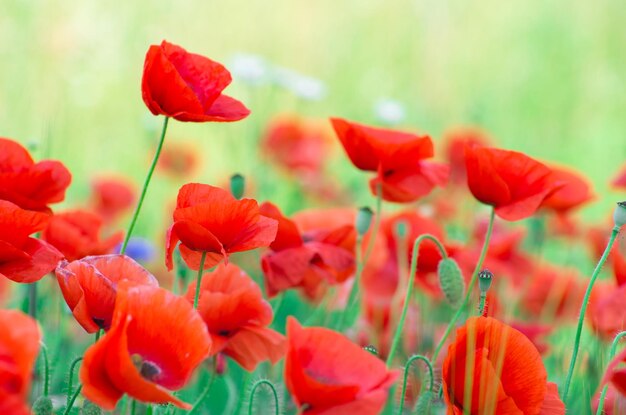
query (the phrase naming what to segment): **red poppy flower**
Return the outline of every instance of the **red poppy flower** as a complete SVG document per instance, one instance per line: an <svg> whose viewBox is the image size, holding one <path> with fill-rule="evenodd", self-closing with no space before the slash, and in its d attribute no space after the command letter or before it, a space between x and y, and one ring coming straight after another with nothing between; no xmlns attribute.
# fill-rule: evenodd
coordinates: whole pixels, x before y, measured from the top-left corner
<svg viewBox="0 0 626 415"><path fill-rule="evenodd" d="M278 225L276 221L261 215L256 201L251 199L236 200L229 192L213 186L191 183L181 187L178 194L177 205L173 214L174 224L169 228L166 244L167 253L166 262L168 269L172 269L172 255L178 241L181 241L180 250L182 257L192 270L199 270L202 253L206 251L205 269L213 267L223 259L227 259L229 254L269 246L275 239Z"/></svg>
<svg viewBox="0 0 626 415"><path fill-rule="evenodd" d="M37 322L30 317L18 311L12 310L0 310L0 413L7 414L30 414L26 404L30 389L33 369L39 352L41 333Z"/></svg>
<svg viewBox="0 0 626 415"><path fill-rule="evenodd" d="M496 214L503 219L511 221L521 220L534 214L545 198L558 188L552 179L552 170L543 164L519 152L488 148L466 146L465 155L468 183L470 190L476 199L485 204L492 205L495 209Z"/></svg>
<svg viewBox="0 0 626 415"><path fill-rule="evenodd" d="M621 169L620 171L613 180L611 184L614 188L619 189L626 189L626 163Z"/></svg>
<svg viewBox="0 0 626 415"><path fill-rule="evenodd" d="M603 415L618 415L626 413L626 395L621 395L610 382L604 400ZM598 389L592 400L592 413L596 413L598 408L601 393L604 385L600 384Z"/></svg>
<svg viewBox="0 0 626 415"><path fill-rule="evenodd" d="M379 414L386 402L389 389L399 375L396 371L388 371L385 365L380 359L359 347L341 334L325 328L304 328L291 316L287 322L287 351L284 374L286 386L303 415L333 415L348 414L371 415Z"/></svg>
<svg viewBox="0 0 626 415"><path fill-rule="evenodd" d="M11 202L0 200L0 275L17 282L24 283L29 283L37 281L54 269L63 256L57 249L45 242L28 236L44 229L48 223L50 217L47 213L23 210Z"/></svg>
<svg viewBox="0 0 626 415"><path fill-rule="evenodd" d="M624 305L624 299L626 295L626 284L616 287L612 284L599 284L594 287L592 297L588 307L589 320L594 331L597 335L607 341L611 341L618 333L626 329L626 308Z"/></svg>
<svg viewBox="0 0 626 415"><path fill-rule="evenodd" d="M273 314L270 304L264 300L260 289L256 283L238 267L232 264L220 264L216 270L203 278L201 285L198 306L198 311L202 317L208 329L213 345L211 354L223 353L232 358L248 371L253 371L260 362L267 360L275 363L283 357L285 352L285 339L282 335L267 327L272 322ZM187 292L187 298L192 304L195 296L195 284L191 284Z"/></svg>
<svg viewBox="0 0 626 415"><path fill-rule="evenodd" d="M195 172L199 164L199 157L200 151L192 142L181 142L173 141L163 148L157 164L158 170L175 178L184 178L192 176Z"/></svg>
<svg viewBox="0 0 626 415"><path fill-rule="evenodd" d="M544 266L539 268L532 274L528 275L529 281L522 299L523 308L532 315L536 317L546 316L550 318L565 318L572 317L578 314L584 294L585 287L580 284L580 279L575 269L563 269Z"/></svg>
<svg viewBox="0 0 626 415"><path fill-rule="evenodd" d="M434 157L433 145L429 136L420 136L413 134L391 130L371 127L333 117L331 121L334 129L352 163L360 170L377 172L377 176L370 181L370 189L374 195L379 184L382 186L382 196L384 200L395 202L412 202L431 192L435 186L442 186L446 184L448 176L448 166L424 160Z"/></svg>
<svg viewBox="0 0 626 415"><path fill-rule="evenodd" d="M617 354L614 358L608 365L600 385L600 389L608 382L610 387L608 388L610 389L614 388L614 392L622 398L622 405L626 396L626 348Z"/></svg>
<svg viewBox="0 0 626 415"><path fill-rule="evenodd" d="M289 288L300 287L310 299L316 299L324 283L331 285L341 283L353 274L355 266L354 248L356 233L353 225L344 225L329 230L317 229L317 231L301 232L295 222L283 216L279 209L271 203L264 203L260 209L262 215L277 220L278 224L278 230L275 241L270 245L272 251L262 257L262 263L268 295L273 296Z"/></svg>
<svg viewBox="0 0 626 415"><path fill-rule="evenodd" d="M65 300L77 321L88 333L94 333L101 329L108 330L111 325L117 292L117 284L123 280L133 284L158 286L156 278L128 256L120 255L103 255L86 257L72 262L63 261L56 269L56 274L58 282Z"/></svg>
<svg viewBox="0 0 626 415"><path fill-rule="evenodd" d="M542 207L553 211L560 214L565 214L573 210L590 201L594 198L590 184L582 175L570 169L552 166L552 179L555 184L560 187L543 200L541 204Z"/></svg>
<svg viewBox="0 0 626 415"><path fill-rule="evenodd" d="M442 368L444 401L448 404L448 414L460 415L467 411L473 413L524 414L565 414L565 407L558 397L556 385L547 383L547 374L539 353L530 340L517 330L490 317L471 317L457 332L455 341L450 345ZM466 368L468 358L473 360L473 366L467 374L472 381L471 408L465 408L465 404ZM468 332L472 333L473 342L468 339Z"/></svg>
<svg viewBox="0 0 626 415"><path fill-rule="evenodd" d="M446 149L446 155L450 168L450 181L456 184L462 184L466 183L465 150L465 146L487 146L491 141L485 132L477 128L471 127L457 127L445 133Z"/></svg>
<svg viewBox="0 0 626 415"><path fill-rule="evenodd" d="M128 212L133 207L136 200L136 191L133 185L125 179L108 177L96 178L92 183L92 204L94 211L98 213L104 220L109 222Z"/></svg>
<svg viewBox="0 0 626 415"><path fill-rule="evenodd" d="M27 150L18 143L12 140L0 137L0 200L6 200L14 203L24 209L42 211L49 211L49 204L61 202L65 197L65 192L71 181L71 174L63 164L58 161L46 160L35 163Z"/></svg>
<svg viewBox="0 0 626 415"><path fill-rule="evenodd" d="M211 343L206 327L199 314L185 298L177 296L161 288L145 285L130 287L123 282L117 295L112 325L106 334L86 351L80 373L84 397L108 411L112 411L124 393L140 401L163 404L172 403L181 408L188 410L192 407L171 394L168 390L178 390L185 386L195 369L209 354Z"/></svg>
<svg viewBox="0 0 626 415"><path fill-rule="evenodd" d="M122 232L117 233L103 240L100 239L100 233L103 223L101 217L94 213L83 210L74 210L56 214L52 217L48 225L42 233L42 239L55 247L64 254L67 260L73 261L89 255L99 255L111 253L117 244L121 242L123 238Z"/></svg>
<svg viewBox="0 0 626 415"><path fill-rule="evenodd" d="M240 102L221 93L231 82L231 76L228 70L222 65L203 56L191 53L176 45L164 41L159 45L150 46L145 59L142 83L142 95L145 104L154 115L164 115L182 121L200 122L215 121L225 122L241 120L249 115L250 111Z"/></svg>
<svg viewBox="0 0 626 415"><path fill-rule="evenodd" d="M326 131L319 125L311 121L305 120L295 116L282 116L272 121L267 128L262 143L263 151L274 161L288 171L301 175L318 175L321 171L329 149Z"/></svg>

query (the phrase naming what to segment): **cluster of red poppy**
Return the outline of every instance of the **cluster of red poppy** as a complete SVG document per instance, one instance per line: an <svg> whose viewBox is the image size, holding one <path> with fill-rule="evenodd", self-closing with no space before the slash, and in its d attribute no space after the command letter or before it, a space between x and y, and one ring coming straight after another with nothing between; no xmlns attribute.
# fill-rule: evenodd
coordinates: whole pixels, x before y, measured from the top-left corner
<svg viewBox="0 0 626 415"><path fill-rule="evenodd" d="M276 364L284 359L283 381L300 414L377 414L397 400L388 398L400 379L395 359L400 334L404 356L420 352L431 367L430 386L407 370L400 405L445 405L449 414L565 414L565 407L556 384L549 381L542 358L553 352L547 340L558 323L567 324L588 300L590 328L605 342L626 328L626 249L618 243L602 259L608 258L615 282L602 281L588 297L578 270L539 260L547 228L573 250L575 238L587 235L592 259L599 259L608 239L602 228L587 228L575 218L576 209L595 198L585 177L571 169L545 164L519 152L493 148L487 134L473 129L454 130L447 136L446 162L434 161L435 145L428 135L374 127L338 118L330 118L332 129L355 168L374 174L368 185L379 206L385 201L403 205L389 215L346 207L303 210L287 217L276 204L242 197L241 192L193 182L181 186L165 241L165 265L170 271L176 266L196 271L198 276L180 296L178 281L168 291L151 272L125 253L130 236L113 230L137 202L129 234L138 216L152 170L138 199L133 185L122 179L95 179L91 202L83 208L53 213L50 205L63 201L72 177L60 161L34 162L27 150L13 140L0 139L0 295L5 281L34 284L52 272L75 321L88 333L97 333L97 341L85 351L79 375L84 398L106 410L114 410L124 394L141 402L173 405L186 410L194 407L172 392L185 388L204 361L228 358L252 373L263 361ZM164 41L148 48L142 82L142 98L151 113L167 117L154 166L183 175L194 154L160 152L169 118L187 122L229 122L244 119L250 112L242 103L222 93L232 79L223 65ZM18 311L0 310L0 413L27 414L32 372L43 336L36 320ZM317 124L292 117L273 122L263 142L268 158L309 185L323 179L323 162L332 151L327 132ZM327 327L308 327L290 315L285 330L271 328L276 313L268 299L282 298L288 290L297 290L303 299L338 319ZM600 386L609 385L605 408L615 411L626 397L626 355L622 351L608 367ZM263 249L256 266L264 276L263 287L236 264L241 253ZM494 220L495 216L507 222L539 217L531 236L534 250L523 248L527 230ZM479 316L469 316L449 342L447 338L460 315L472 314L475 301L480 300ZM467 208L469 193L492 212L491 217ZM483 266L496 275L492 288L484 283ZM626 187L626 170L613 181L615 188ZM458 309L452 321L430 318L429 313L448 316ZM406 377L411 374L413 386L406 395ZM349 315L355 308L359 314L356 326ZM441 360L437 354L445 344L449 348ZM480 277L480 298L473 289ZM113 253L122 241L121 254Z"/></svg>

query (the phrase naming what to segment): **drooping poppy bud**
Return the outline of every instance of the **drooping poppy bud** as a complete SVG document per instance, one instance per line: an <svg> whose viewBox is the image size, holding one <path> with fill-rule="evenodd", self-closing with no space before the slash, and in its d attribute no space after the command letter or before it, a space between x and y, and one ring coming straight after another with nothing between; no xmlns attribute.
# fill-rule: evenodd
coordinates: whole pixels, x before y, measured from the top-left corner
<svg viewBox="0 0 626 415"><path fill-rule="evenodd" d="M371 222L373 215L373 211L368 207L363 207L358 210L358 214L357 214L355 226L357 231L359 235L363 235L368 232Z"/></svg>
<svg viewBox="0 0 626 415"><path fill-rule="evenodd" d="M465 286L461 271L456 261L451 258L444 258L439 262L437 271L441 288L446 298L451 305L456 305L463 297Z"/></svg>
<svg viewBox="0 0 626 415"><path fill-rule="evenodd" d="M32 410L33 415L54 415L53 408L53 404L50 398L46 396L41 396L35 401L33 405Z"/></svg>
<svg viewBox="0 0 626 415"><path fill-rule="evenodd" d="M238 173L231 176L230 181L230 187L231 193L238 201L243 197L245 189L245 177Z"/></svg>

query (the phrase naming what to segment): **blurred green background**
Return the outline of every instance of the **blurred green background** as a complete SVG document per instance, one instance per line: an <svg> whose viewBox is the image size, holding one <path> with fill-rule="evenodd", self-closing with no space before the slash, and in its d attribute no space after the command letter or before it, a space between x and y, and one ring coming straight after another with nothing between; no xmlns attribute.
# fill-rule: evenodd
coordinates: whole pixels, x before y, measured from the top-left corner
<svg viewBox="0 0 626 415"><path fill-rule="evenodd" d="M140 83L144 56L148 46L164 39L227 64L235 53L250 53L325 82L328 94L320 101L308 101L271 86L252 87L236 79L226 92L244 101L253 111L246 121L230 124L195 124L171 123L167 140L196 140L202 153L202 170L194 180L218 184L234 171L250 175L267 174L270 184L260 189L260 197L281 196L280 179L262 165L254 144L265 122L274 114L288 112L323 118L333 114L376 124L373 107L380 98L391 98L405 104L407 117L401 126L430 133L436 141L449 126L474 123L489 131L502 147L520 150L539 158L576 166L593 180L600 195L608 195L608 181L626 159L626 8L621 0L514 2L490 0L415 1L401 0L325 0L305 1L281 0L78 2L51 0L2 0L0 23L0 135L37 145L36 156L62 159L75 175L68 202L84 198L90 177L97 172L120 172L141 183L162 123L150 114L141 100ZM146 215L162 215L163 200L173 200L172 183L155 184L148 197ZM365 182L341 155L333 166L351 187ZM594 218L610 213L615 196L603 199L590 209ZM140 220L139 231L146 233L150 220Z"/></svg>

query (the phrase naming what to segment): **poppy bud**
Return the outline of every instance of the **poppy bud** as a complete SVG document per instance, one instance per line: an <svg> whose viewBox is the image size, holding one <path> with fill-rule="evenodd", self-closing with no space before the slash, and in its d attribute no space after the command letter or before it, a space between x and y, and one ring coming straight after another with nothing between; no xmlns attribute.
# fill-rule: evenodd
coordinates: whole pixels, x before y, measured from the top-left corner
<svg viewBox="0 0 626 415"><path fill-rule="evenodd" d="M245 177L238 173L231 176L230 181L230 189L232 194L236 199L240 200L243 196L245 188Z"/></svg>
<svg viewBox="0 0 626 415"><path fill-rule="evenodd" d="M493 273L492 273L487 269L483 269L478 275L479 283L479 287L481 294L486 294L490 287L492 283L493 277Z"/></svg>
<svg viewBox="0 0 626 415"><path fill-rule="evenodd" d="M84 415L102 415L102 409L93 403L88 400L84 400L84 401L81 414Z"/></svg>
<svg viewBox="0 0 626 415"><path fill-rule="evenodd" d="M359 235L363 235L368 232L372 220L373 212L369 207L363 207L358 210L356 221L356 229Z"/></svg>
<svg viewBox="0 0 626 415"><path fill-rule="evenodd" d="M620 227L626 224L626 201L621 201L623 202L618 202L613 216L614 220L615 226Z"/></svg>
<svg viewBox="0 0 626 415"><path fill-rule="evenodd" d="M52 402L50 398L46 396L42 396L35 401L32 408L32 413L35 415L54 415Z"/></svg>
<svg viewBox="0 0 626 415"><path fill-rule="evenodd" d="M431 411L433 396L434 395L432 391L424 391L420 396L416 405L416 414L421 415L426 415L431 413Z"/></svg>
<svg viewBox="0 0 626 415"><path fill-rule="evenodd" d="M453 305L457 304L463 296L465 287L464 281L459 267L455 260L451 258L443 258L438 265L438 274L440 286L448 302Z"/></svg>

